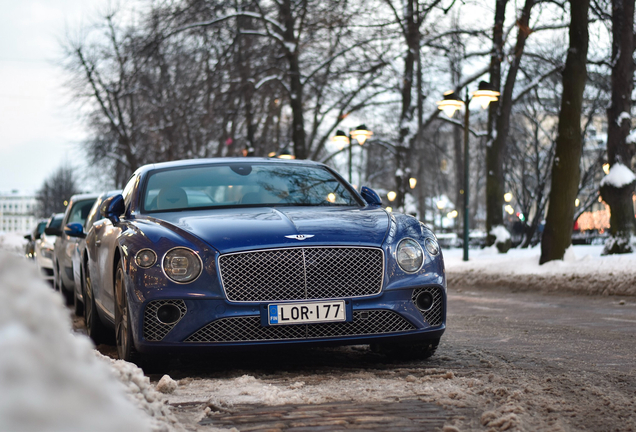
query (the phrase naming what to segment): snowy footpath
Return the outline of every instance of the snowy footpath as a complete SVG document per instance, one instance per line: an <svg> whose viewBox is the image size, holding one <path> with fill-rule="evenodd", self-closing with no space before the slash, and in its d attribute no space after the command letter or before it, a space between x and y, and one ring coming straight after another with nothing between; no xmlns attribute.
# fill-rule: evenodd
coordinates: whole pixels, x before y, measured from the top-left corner
<svg viewBox="0 0 636 432"><path fill-rule="evenodd" d="M511 249L507 254L500 254L494 247L482 249L469 249L469 262L462 261L463 251L456 248L443 250L449 287L508 288L519 291L526 290L549 292L566 292L590 295L613 295L636 296L636 253L606 256L601 256L603 246L578 245L569 247L563 260L549 262L539 266L540 247L525 249Z"/></svg>

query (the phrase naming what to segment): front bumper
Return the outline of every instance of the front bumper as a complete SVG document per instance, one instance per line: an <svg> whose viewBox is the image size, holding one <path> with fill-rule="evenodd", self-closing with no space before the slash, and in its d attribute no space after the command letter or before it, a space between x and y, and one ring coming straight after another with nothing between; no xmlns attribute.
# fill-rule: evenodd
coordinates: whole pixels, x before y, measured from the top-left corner
<svg viewBox="0 0 636 432"><path fill-rule="evenodd" d="M372 297L346 299L348 321L339 323L301 324L271 327L263 325L267 304L281 302L241 303L232 303L222 299L203 298L196 296L177 298L147 298L135 304L134 295L132 305L136 348L142 352L213 350L232 348L295 344L310 345L341 345L404 342L440 338L445 329L446 313L446 291L441 285L430 285L389 290ZM423 290L431 292L435 300L430 310L423 312L416 307L413 294ZM164 324L158 319L157 312L161 306L170 306L178 319L170 324Z"/></svg>

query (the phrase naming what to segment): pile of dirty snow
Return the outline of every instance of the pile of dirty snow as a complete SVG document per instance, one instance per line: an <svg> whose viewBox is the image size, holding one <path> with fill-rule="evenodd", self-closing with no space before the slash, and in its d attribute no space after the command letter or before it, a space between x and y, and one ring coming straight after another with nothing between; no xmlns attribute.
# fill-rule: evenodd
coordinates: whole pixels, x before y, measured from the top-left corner
<svg viewBox="0 0 636 432"><path fill-rule="evenodd" d="M132 403L126 393L126 389L116 377L108 363L97 357L89 339L72 333L69 312L63 305L62 298L39 279L35 268L22 259L0 251L0 431L114 431L121 430L132 431L169 430L168 426L157 427L148 414Z"/></svg>
<svg viewBox="0 0 636 432"><path fill-rule="evenodd" d="M555 260L539 266L540 246L524 249L511 249L505 254L500 254L495 247L469 250L469 262L462 261L462 249L443 249L447 275L449 289L465 287L503 287L521 290L558 291L597 295L636 295L636 253L602 256L603 246L576 245L567 250L563 260Z"/></svg>

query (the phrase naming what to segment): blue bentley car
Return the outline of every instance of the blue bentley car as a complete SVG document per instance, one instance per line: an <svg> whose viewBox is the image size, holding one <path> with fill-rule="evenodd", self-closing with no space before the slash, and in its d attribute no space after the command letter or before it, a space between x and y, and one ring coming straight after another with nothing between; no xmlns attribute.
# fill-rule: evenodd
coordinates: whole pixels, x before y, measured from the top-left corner
<svg viewBox="0 0 636 432"><path fill-rule="evenodd" d="M85 291L95 318L88 324L88 333L97 341L114 331L120 359L142 362L164 357L167 353L201 350L216 350L248 346L274 349L288 344L317 345L370 344L376 351L409 358L427 358L435 352L446 325L446 282L442 254L432 230L411 216L386 212L376 192L364 186L359 193L329 167L316 162L253 158L227 158L169 162L140 167L132 176L122 193L103 200L101 211L105 218L94 223L86 235Z"/></svg>

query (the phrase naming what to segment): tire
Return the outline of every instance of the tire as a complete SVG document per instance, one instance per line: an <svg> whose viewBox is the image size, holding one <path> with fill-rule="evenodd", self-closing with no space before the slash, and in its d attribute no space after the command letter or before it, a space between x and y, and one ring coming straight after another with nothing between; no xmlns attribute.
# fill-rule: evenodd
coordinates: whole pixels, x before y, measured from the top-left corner
<svg viewBox="0 0 636 432"><path fill-rule="evenodd" d="M79 317L83 316L84 312L84 306L83 301L80 300L77 295L76 289L73 289L73 298L74 312L77 317ZM81 283L82 297L84 292L83 287L83 276L80 268L80 285Z"/></svg>
<svg viewBox="0 0 636 432"><path fill-rule="evenodd" d="M74 290L68 290L64 284L58 262L55 263L54 270L54 289L61 293L65 301L66 306L74 305L74 296L75 298Z"/></svg>
<svg viewBox="0 0 636 432"><path fill-rule="evenodd" d="M90 277L90 273L87 266L82 285L84 304L84 321L88 336L92 339L96 346L109 341L113 338L108 336L110 332L102 322L97 312L92 286L92 282Z"/></svg>
<svg viewBox="0 0 636 432"><path fill-rule="evenodd" d="M53 267L53 289L56 291L60 291L60 287L59 276L60 278L59 271L59 265L56 261Z"/></svg>
<svg viewBox="0 0 636 432"><path fill-rule="evenodd" d="M414 343L394 344L384 344L372 345L372 349L373 351L384 355L390 359L399 361L412 360L424 360L432 357L435 353L439 345L440 339L432 339Z"/></svg>
<svg viewBox="0 0 636 432"><path fill-rule="evenodd" d="M119 359L134 363L140 365L140 357L135 348L134 343L129 309L125 286L123 267L120 260L116 268L114 285L115 291L115 332L116 342Z"/></svg>

